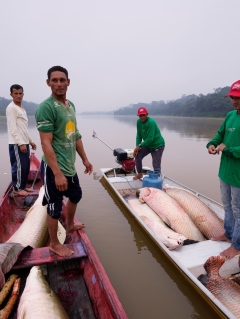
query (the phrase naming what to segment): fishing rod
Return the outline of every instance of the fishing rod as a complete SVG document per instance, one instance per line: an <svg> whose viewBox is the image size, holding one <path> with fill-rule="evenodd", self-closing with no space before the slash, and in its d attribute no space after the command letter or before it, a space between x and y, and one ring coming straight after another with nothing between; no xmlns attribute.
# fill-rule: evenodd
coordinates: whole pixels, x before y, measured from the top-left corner
<svg viewBox="0 0 240 319"><path fill-rule="evenodd" d="M131 149L126 149L118 148L114 149L112 148L96 135L98 134L93 130L93 134L92 137L99 140L104 144L110 149L113 151L113 154L115 157L116 162L122 166L123 170L127 171L125 172L130 172L134 170L135 166L135 160L133 154L133 150Z"/></svg>

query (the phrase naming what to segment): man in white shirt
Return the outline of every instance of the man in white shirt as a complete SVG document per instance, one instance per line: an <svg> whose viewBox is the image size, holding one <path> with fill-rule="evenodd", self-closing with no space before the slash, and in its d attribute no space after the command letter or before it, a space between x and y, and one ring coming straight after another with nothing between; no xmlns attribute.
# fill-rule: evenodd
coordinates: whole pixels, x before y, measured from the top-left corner
<svg viewBox="0 0 240 319"><path fill-rule="evenodd" d="M8 132L9 152L11 165L13 192L18 194L22 196L27 196L32 189L26 188L30 166L30 150L29 145L31 145L32 149L36 151L36 146L31 139L28 132L28 120L26 112L21 103L24 95L23 91L23 87L17 84L15 84L10 87L10 94L14 100L6 107L6 112Z"/></svg>

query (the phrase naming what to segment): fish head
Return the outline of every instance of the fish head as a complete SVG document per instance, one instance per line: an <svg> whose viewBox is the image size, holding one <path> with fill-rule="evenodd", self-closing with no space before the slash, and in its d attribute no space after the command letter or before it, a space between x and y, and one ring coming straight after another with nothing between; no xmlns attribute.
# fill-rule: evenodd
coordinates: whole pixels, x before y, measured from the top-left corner
<svg viewBox="0 0 240 319"><path fill-rule="evenodd" d="M140 190L139 197L140 202L145 203L143 202L148 202L153 197L157 190L158 189L146 187Z"/></svg>

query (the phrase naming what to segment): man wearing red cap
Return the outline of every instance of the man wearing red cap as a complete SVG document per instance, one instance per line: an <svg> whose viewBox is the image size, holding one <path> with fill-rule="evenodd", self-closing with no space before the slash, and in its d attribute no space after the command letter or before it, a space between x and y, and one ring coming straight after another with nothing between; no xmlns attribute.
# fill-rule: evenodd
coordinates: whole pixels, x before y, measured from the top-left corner
<svg viewBox="0 0 240 319"><path fill-rule="evenodd" d="M225 233L219 236L212 238L212 240L221 241L226 241L231 243L231 246L219 254L227 259L231 259L236 255L240 254L240 79L232 84L230 91L225 97L230 96L234 110L228 113L227 114L223 123L218 132L211 141L207 144L208 152L213 155L221 153L221 159L219 171L221 197L225 213L224 223Z"/></svg>
<svg viewBox="0 0 240 319"><path fill-rule="evenodd" d="M143 177L142 170L142 161L144 157L151 153L152 159L152 163L154 171L158 171L161 175L161 160L162 156L165 146L165 142L162 136L159 128L157 124L154 119L148 117L148 112L146 108L142 107L138 109L138 114L139 118L137 121L136 147L134 153L136 163L137 175L132 179L136 180Z"/></svg>

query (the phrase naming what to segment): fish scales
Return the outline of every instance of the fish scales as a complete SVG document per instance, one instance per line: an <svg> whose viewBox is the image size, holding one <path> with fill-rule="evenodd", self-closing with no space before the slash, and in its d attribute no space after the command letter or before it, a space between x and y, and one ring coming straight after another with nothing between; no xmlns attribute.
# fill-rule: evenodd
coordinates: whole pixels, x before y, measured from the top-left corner
<svg viewBox="0 0 240 319"><path fill-rule="evenodd" d="M46 243L48 235L47 226L47 222L46 218L47 214L47 206L42 206L42 200L44 193L44 188L42 187L39 192L38 198L34 204L29 210L23 222L16 232L12 235L6 243L19 243L24 247L29 246L35 248L42 247Z"/></svg>
<svg viewBox="0 0 240 319"><path fill-rule="evenodd" d="M237 319L240 319L240 286L229 278L222 278L219 274L219 270L225 261L225 258L221 256L212 256L205 262L204 267L208 276L208 280L206 286L211 293L227 308L235 315Z"/></svg>
<svg viewBox="0 0 240 319"><path fill-rule="evenodd" d="M149 228L160 242L161 242L170 250L177 250L181 248L186 237L182 235L177 233L168 227L163 221L148 205L142 204L136 199L131 199L127 201L131 208L132 207L134 211L142 220Z"/></svg>
<svg viewBox="0 0 240 319"><path fill-rule="evenodd" d="M170 186L166 188L166 193L176 200L180 204L190 217L198 228L207 239L221 235L225 232L223 222L224 221L220 220L216 213L211 209L202 201L195 195L184 189Z"/></svg>
<svg viewBox="0 0 240 319"><path fill-rule="evenodd" d="M20 319L69 319L69 317L65 311L61 303L56 295L50 287L46 281L39 266L34 266L31 270L27 279L25 287L20 300L17 312L17 318Z"/></svg>
<svg viewBox="0 0 240 319"><path fill-rule="evenodd" d="M141 189L139 196L139 200L148 204L151 209L157 213L161 217L165 223L175 231L180 234L184 235L186 238L197 241L204 241L205 239L201 232L200 232L186 212L183 209L176 201L163 191L155 188L146 188Z"/></svg>

